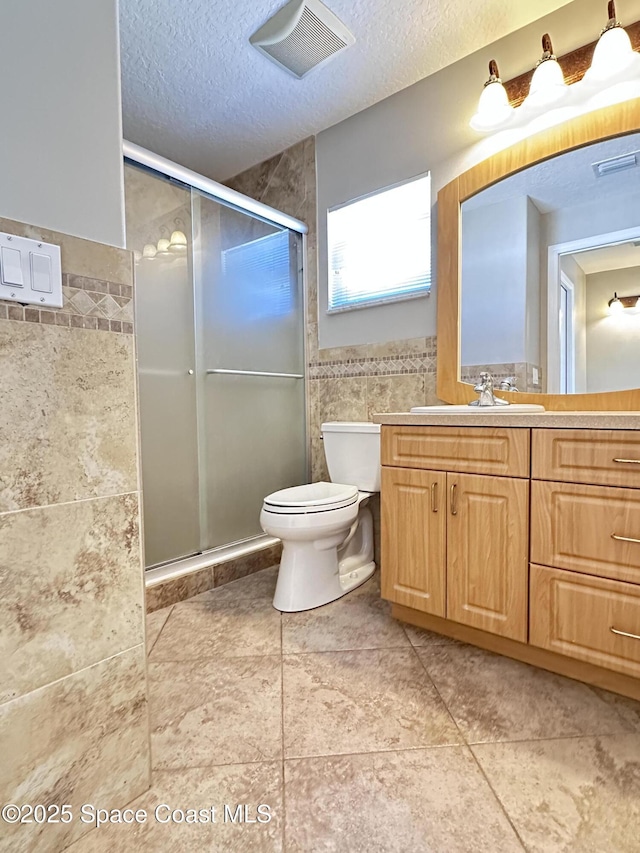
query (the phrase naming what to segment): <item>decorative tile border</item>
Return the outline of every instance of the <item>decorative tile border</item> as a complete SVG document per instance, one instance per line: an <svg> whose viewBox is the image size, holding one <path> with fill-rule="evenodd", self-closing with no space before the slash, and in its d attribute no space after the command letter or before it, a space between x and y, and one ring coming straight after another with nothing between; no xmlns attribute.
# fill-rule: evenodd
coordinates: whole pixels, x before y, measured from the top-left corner
<svg viewBox="0 0 640 853"><path fill-rule="evenodd" d="M63 307L59 309L40 309L36 307L19 305L13 302L0 301L0 319L4 319L67 327L128 334L133 334L133 289L131 285L114 283L70 274L63 274Z"/></svg>
<svg viewBox="0 0 640 853"><path fill-rule="evenodd" d="M407 353L381 358L373 358L351 359L343 361L314 362L309 365L309 379L324 379L415 374L436 374L436 353L434 349L419 353Z"/></svg>

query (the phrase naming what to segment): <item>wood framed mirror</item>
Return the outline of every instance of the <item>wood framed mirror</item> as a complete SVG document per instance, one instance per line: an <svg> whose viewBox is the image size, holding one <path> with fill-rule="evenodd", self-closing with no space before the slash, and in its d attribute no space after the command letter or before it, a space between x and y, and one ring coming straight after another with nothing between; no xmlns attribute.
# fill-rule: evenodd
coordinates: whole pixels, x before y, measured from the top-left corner
<svg viewBox="0 0 640 853"><path fill-rule="evenodd" d="M477 398L472 384L480 369L489 369L500 382L502 372L522 372L518 392L498 391L498 395L514 403L539 403L551 411L640 411L640 98L594 111L532 136L500 152L458 176L438 193L438 316L437 394L446 403L463 404ZM624 312L624 330L614 326L603 292L615 281L625 281L620 293L628 306L638 294L638 306ZM572 174L580 165L587 181L575 197L583 207L554 208L561 184L574 185ZM577 292L581 308L566 307L561 282L573 300L572 281L568 285L563 272L577 259L581 277ZM611 223L604 228L595 221L593 210L612 211ZM638 251L638 285L633 285L635 260L620 260L622 251L629 257ZM500 351L495 342L511 339L512 350ZM603 176L615 173L615 180L596 184L600 169ZM604 248L611 274L600 273ZM584 236L575 231L581 218L588 222ZM586 325L573 333L574 316ZM615 196L624 186L631 197ZM523 258L517 240L530 252ZM536 319L530 307L537 305L539 313ZM559 227L561 222L572 224L568 230ZM531 166L540 169L534 180Z"/></svg>

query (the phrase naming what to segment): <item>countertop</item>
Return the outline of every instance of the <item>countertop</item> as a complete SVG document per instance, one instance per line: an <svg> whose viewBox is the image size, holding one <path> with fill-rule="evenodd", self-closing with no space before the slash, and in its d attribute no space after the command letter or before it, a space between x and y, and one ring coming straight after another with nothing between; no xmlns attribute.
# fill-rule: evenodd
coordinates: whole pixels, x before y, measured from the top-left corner
<svg viewBox="0 0 640 853"><path fill-rule="evenodd" d="M493 412L482 414L437 413L429 414L425 413L413 414L408 412L392 413L377 413L372 416L373 422L385 425L427 426L489 426L531 428L537 427L544 428L627 430L640 429L640 412L624 412L617 411L595 412L587 411L573 412L548 411L539 413L501 414Z"/></svg>

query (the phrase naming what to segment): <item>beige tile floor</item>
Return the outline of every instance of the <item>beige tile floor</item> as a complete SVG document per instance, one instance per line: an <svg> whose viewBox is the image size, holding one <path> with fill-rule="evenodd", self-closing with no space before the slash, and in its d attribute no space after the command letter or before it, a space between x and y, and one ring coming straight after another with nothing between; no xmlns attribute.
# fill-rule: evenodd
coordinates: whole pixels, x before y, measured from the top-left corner
<svg viewBox="0 0 640 853"><path fill-rule="evenodd" d="M73 846L73 851L261 851L367 853L463 853L517 851L637 853L640 849L640 704L393 621L380 595L377 576L346 598L312 612L280 615L271 605L277 570L271 568L147 617L154 787L132 805L149 810L150 821L140 826L113 826L94 831ZM152 812L160 803L181 810L215 807L216 823L157 823ZM224 821L225 804L234 812L239 803L255 821L257 805L269 805L272 818L269 823Z"/></svg>

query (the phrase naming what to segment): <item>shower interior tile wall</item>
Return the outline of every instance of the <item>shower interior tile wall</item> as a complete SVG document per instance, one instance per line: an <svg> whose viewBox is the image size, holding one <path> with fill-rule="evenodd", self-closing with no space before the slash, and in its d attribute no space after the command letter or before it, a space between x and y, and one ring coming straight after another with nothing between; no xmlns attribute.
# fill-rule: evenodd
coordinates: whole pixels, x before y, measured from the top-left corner
<svg viewBox="0 0 640 853"><path fill-rule="evenodd" d="M70 803L76 812L82 803L98 802L105 807L122 807L149 787L149 737L144 639L144 597L140 531L135 361L131 306L133 283L131 254L126 251L0 218L0 231L61 245L65 307L41 312L0 301L0 636L0 798L3 803ZM1 849L62 849L89 827L76 820L54 825L3 825Z"/></svg>
<svg viewBox="0 0 640 853"><path fill-rule="evenodd" d="M320 423L331 420L369 420L374 412L407 411L411 406L437 404L435 380L436 360L436 337L397 340L381 343L325 349L318 349L317 207L316 207L315 139L309 138L278 155L236 176L228 182L229 186L303 220L309 227L306 262L307 304L306 326L308 423L310 441L312 481L328 479L320 433Z"/></svg>

